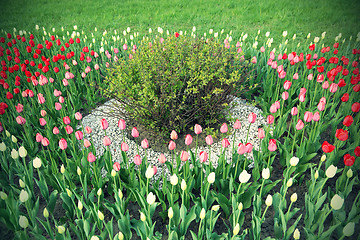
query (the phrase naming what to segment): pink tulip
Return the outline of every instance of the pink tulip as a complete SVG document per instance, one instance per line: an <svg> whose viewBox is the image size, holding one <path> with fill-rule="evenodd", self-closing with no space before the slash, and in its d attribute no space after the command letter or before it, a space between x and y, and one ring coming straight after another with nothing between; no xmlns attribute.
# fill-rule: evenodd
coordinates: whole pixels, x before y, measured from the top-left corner
<svg viewBox="0 0 360 240"><path fill-rule="evenodd" d="M63 150L65 150L67 147L67 142L63 137L59 142L59 147Z"/></svg>
<svg viewBox="0 0 360 240"><path fill-rule="evenodd" d="M284 79L286 76L286 72L285 71L281 71L279 74L279 78L282 79Z"/></svg>
<svg viewBox="0 0 360 240"><path fill-rule="evenodd" d="M320 119L320 115L318 111L313 114L313 119L312 120L316 122L318 122Z"/></svg>
<svg viewBox="0 0 360 240"><path fill-rule="evenodd" d="M42 142L40 141L44 138L43 137L40 133L36 133L36 142Z"/></svg>
<svg viewBox="0 0 360 240"><path fill-rule="evenodd" d="M241 127L241 123L237 118L233 126L234 129L240 129Z"/></svg>
<svg viewBox="0 0 360 240"><path fill-rule="evenodd" d="M85 78L87 76L85 72L82 72L81 75L82 78Z"/></svg>
<svg viewBox="0 0 360 240"><path fill-rule="evenodd" d="M288 56L288 60L291 61L294 59L294 56L291 52Z"/></svg>
<svg viewBox="0 0 360 240"><path fill-rule="evenodd" d="M246 151L246 148L244 144L242 143L241 142L238 146L238 150L237 151L239 155L243 155Z"/></svg>
<svg viewBox="0 0 360 240"><path fill-rule="evenodd" d="M71 134L73 132L73 128L69 125L67 125L66 127L65 125L65 129L67 133L67 134Z"/></svg>
<svg viewBox="0 0 360 240"><path fill-rule="evenodd" d="M199 155L199 159L201 163L203 163L207 161L208 157L208 153L204 151L201 151Z"/></svg>
<svg viewBox="0 0 360 240"><path fill-rule="evenodd" d="M65 87L69 85L67 84L69 84L67 79L64 78L62 81L62 82Z"/></svg>
<svg viewBox="0 0 360 240"><path fill-rule="evenodd" d="M225 123L224 122L220 128L220 132L222 133L226 133L228 130L227 124Z"/></svg>
<svg viewBox="0 0 360 240"><path fill-rule="evenodd" d="M178 137L177 133L175 132L177 131L172 130L171 135L170 133L170 137L172 140L176 140Z"/></svg>
<svg viewBox="0 0 360 240"><path fill-rule="evenodd" d="M180 157L181 161L186 162L188 160L189 156L188 152L184 151L182 151Z"/></svg>
<svg viewBox="0 0 360 240"><path fill-rule="evenodd" d="M253 149L253 145L250 143L246 143L245 148L247 153L251 153Z"/></svg>
<svg viewBox="0 0 360 240"><path fill-rule="evenodd" d="M73 60L72 63L75 67L77 64L78 64L76 60Z"/></svg>
<svg viewBox="0 0 360 240"><path fill-rule="evenodd" d="M291 110L291 115L295 116L296 115L298 114L298 111L297 107L293 107Z"/></svg>
<svg viewBox="0 0 360 240"><path fill-rule="evenodd" d="M289 82L291 81L286 80L283 85L283 86L285 90L289 90L290 86L291 88L292 82Z"/></svg>
<svg viewBox="0 0 360 240"><path fill-rule="evenodd" d="M55 80L51 77L50 76L49 80L52 84L54 81Z"/></svg>
<svg viewBox="0 0 360 240"><path fill-rule="evenodd" d="M191 135L189 134L187 134L185 138L185 144L188 146L192 143L193 139Z"/></svg>
<svg viewBox="0 0 360 240"><path fill-rule="evenodd" d="M90 63L92 60L92 58L88 56L86 58L87 63Z"/></svg>
<svg viewBox="0 0 360 240"><path fill-rule="evenodd" d="M116 55L119 51L118 48L114 48L114 52Z"/></svg>
<svg viewBox="0 0 360 240"><path fill-rule="evenodd" d="M87 148L91 146L91 144L89 140L85 139L84 140L84 147Z"/></svg>
<svg viewBox="0 0 360 240"><path fill-rule="evenodd" d="M319 105L318 103L317 107L319 111L324 111L325 107L325 103L323 102L319 102Z"/></svg>
<svg viewBox="0 0 360 240"><path fill-rule="evenodd" d="M313 79L313 74L312 73L308 75L307 79L310 81Z"/></svg>
<svg viewBox="0 0 360 240"><path fill-rule="evenodd" d="M82 140L83 138L83 133L80 131L76 131L75 134L77 140Z"/></svg>
<svg viewBox="0 0 360 240"><path fill-rule="evenodd" d="M76 112L75 115L75 119L77 120L81 120L82 118L82 114L80 112Z"/></svg>
<svg viewBox="0 0 360 240"><path fill-rule="evenodd" d="M141 159L140 155L136 155L134 158L134 162L136 165L140 165L142 163L142 159Z"/></svg>
<svg viewBox="0 0 360 240"><path fill-rule="evenodd" d="M39 104L41 104L45 103L45 97L44 99L43 94L39 93L38 92L38 96L37 94Z"/></svg>
<svg viewBox="0 0 360 240"><path fill-rule="evenodd" d="M326 98L324 97L323 96L320 100L320 102L324 102L322 103L326 104Z"/></svg>
<svg viewBox="0 0 360 240"><path fill-rule="evenodd" d="M120 169L120 163L119 162L116 162L113 164L113 168L117 173Z"/></svg>
<svg viewBox="0 0 360 240"><path fill-rule="evenodd" d="M54 127L53 130L53 134L55 135L59 134L59 129L56 127Z"/></svg>
<svg viewBox="0 0 360 240"><path fill-rule="evenodd" d="M301 94L300 96L299 94L299 100L300 102L304 102L305 100L305 94Z"/></svg>
<svg viewBox="0 0 360 240"><path fill-rule="evenodd" d="M329 89L331 93L332 93L336 92L338 88L338 84L334 83L333 82L330 86L330 89Z"/></svg>
<svg viewBox="0 0 360 240"><path fill-rule="evenodd" d="M275 104L272 104L270 108L270 112L272 113L276 113L277 112L277 108Z"/></svg>
<svg viewBox="0 0 360 240"><path fill-rule="evenodd" d="M280 101L275 101L275 103L274 103L277 109L280 109Z"/></svg>
<svg viewBox="0 0 360 240"><path fill-rule="evenodd" d="M256 64L257 63L257 59L256 56L252 57L251 62L251 63Z"/></svg>
<svg viewBox="0 0 360 240"><path fill-rule="evenodd" d="M329 87L329 82L328 81L324 81L322 85L323 90L324 89L328 89Z"/></svg>
<svg viewBox="0 0 360 240"><path fill-rule="evenodd" d="M271 66L273 70L274 69L277 69L278 65L277 67L277 62L275 61L273 61Z"/></svg>
<svg viewBox="0 0 360 240"><path fill-rule="evenodd" d="M109 126L107 120L103 118L102 120L101 118L101 125L103 130L106 130L108 127Z"/></svg>
<svg viewBox="0 0 360 240"><path fill-rule="evenodd" d="M300 90L300 94L298 95L306 94L307 90L306 88L301 88Z"/></svg>
<svg viewBox="0 0 360 240"><path fill-rule="evenodd" d="M60 103L64 103L65 99L64 101L64 97L60 96L58 100L59 100Z"/></svg>
<svg viewBox="0 0 360 240"><path fill-rule="evenodd" d="M154 174L155 176L157 172L157 168L154 164L153 169Z"/></svg>
<svg viewBox="0 0 360 240"><path fill-rule="evenodd" d="M226 138L225 137L222 141L222 143L221 143L223 148L226 148L230 146L229 140Z"/></svg>
<svg viewBox="0 0 360 240"><path fill-rule="evenodd" d="M94 153L90 152L89 153L87 158L88 162L93 163L91 162L95 162L96 158L93 154Z"/></svg>
<svg viewBox="0 0 360 240"><path fill-rule="evenodd" d="M70 121L71 122L69 117L67 116L62 118L64 119L63 120L64 124L68 125L69 123L70 125Z"/></svg>
<svg viewBox="0 0 360 240"><path fill-rule="evenodd" d="M208 145L212 145L213 143L213 139L211 135L207 135L209 136L206 136L205 140L207 144Z"/></svg>
<svg viewBox="0 0 360 240"><path fill-rule="evenodd" d="M282 93L282 98L285 102L288 98L289 96L289 93L285 91Z"/></svg>
<svg viewBox="0 0 360 240"><path fill-rule="evenodd" d="M268 150L272 152L276 151L277 150L276 141L275 139L270 139L269 142Z"/></svg>
<svg viewBox="0 0 360 240"><path fill-rule="evenodd" d="M202 132L202 128L199 124L195 124L194 129L195 134L197 134L197 135L201 133Z"/></svg>
<svg viewBox="0 0 360 240"><path fill-rule="evenodd" d="M55 104L55 108L58 112L59 111L62 109L62 105L61 104L56 102Z"/></svg>
<svg viewBox="0 0 360 240"><path fill-rule="evenodd" d="M131 133L134 138L135 138L139 137L139 133L136 127L133 127L132 129L132 133Z"/></svg>
<svg viewBox="0 0 360 240"><path fill-rule="evenodd" d="M122 142L121 145L121 151L127 152L129 149L129 147L127 143L126 142Z"/></svg>
<svg viewBox="0 0 360 240"><path fill-rule="evenodd" d="M320 74L319 76L318 74L317 81L318 82L320 83L323 82L324 78L324 75L323 74Z"/></svg>
<svg viewBox="0 0 360 240"><path fill-rule="evenodd" d="M126 42L123 46L123 50L126 51L128 48Z"/></svg>
<svg viewBox="0 0 360 240"><path fill-rule="evenodd" d="M17 112L20 113L23 111L23 105L19 103L17 103L19 104L15 106Z"/></svg>
<svg viewBox="0 0 360 240"><path fill-rule="evenodd" d="M85 68L85 72L86 74L90 72L91 70L90 66L88 66Z"/></svg>
<svg viewBox="0 0 360 240"><path fill-rule="evenodd" d="M176 145L174 141L170 140L168 147L170 151L174 150L176 147Z"/></svg>
<svg viewBox="0 0 360 240"><path fill-rule="evenodd" d="M293 76L294 81L295 80L298 80L299 76L298 73L295 73Z"/></svg>
<svg viewBox="0 0 360 240"><path fill-rule="evenodd" d="M41 144L45 147L49 145L50 144L49 140L45 137L41 140Z"/></svg>
<svg viewBox="0 0 360 240"><path fill-rule="evenodd" d="M91 127L87 126L85 126L85 131L87 134L91 134L92 132L92 131Z"/></svg>
<svg viewBox="0 0 360 240"><path fill-rule="evenodd" d="M47 122L46 121L44 118L40 118L39 121L41 126L45 126Z"/></svg>
<svg viewBox="0 0 360 240"><path fill-rule="evenodd" d="M111 141L109 137L107 136L106 135L103 139L103 142L104 146L109 146L111 143Z"/></svg>
<svg viewBox="0 0 360 240"><path fill-rule="evenodd" d="M143 149L147 149L149 146L148 140L146 138L142 140L141 145Z"/></svg>
<svg viewBox="0 0 360 240"><path fill-rule="evenodd" d="M304 125L303 121L300 119L299 119L296 125L296 129L299 130L303 129Z"/></svg>
<svg viewBox="0 0 360 240"><path fill-rule="evenodd" d="M94 67L95 70L99 70L99 68L100 68L98 64L95 64Z"/></svg>
<svg viewBox="0 0 360 240"><path fill-rule="evenodd" d="M261 139L265 138L265 133L264 129L260 128L258 130L258 138Z"/></svg>
<svg viewBox="0 0 360 240"><path fill-rule="evenodd" d="M275 55L273 51L271 51L270 54L270 59L273 60L275 59Z"/></svg>
<svg viewBox="0 0 360 240"><path fill-rule="evenodd" d="M73 79L74 78L74 74L70 72L66 72L65 75L65 79Z"/></svg>
<svg viewBox="0 0 360 240"><path fill-rule="evenodd" d="M267 118L267 122L268 124L272 124L274 121L274 116L272 115L268 115Z"/></svg>
<svg viewBox="0 0 360 240"><path fill-rule="evenodd" d="M41 110L40 113L42 117L45 117L47 114L48 113L44 110Z"/></svg>
<svg viewBox="0 0 360 240"><path fill-rule="evenodd" d="M16 118L16 122L20 125L24 125L26 122L25 118L21 117L23 116L19 116L17 117Z"/></svg>
<svg viewBox="0 0 360 240"><path fill-rule="evenodd" d="M311 122L313 118L313 116L312 112L306 111L304 115L304 121L307 122Z"/></svg>
<svg viewBox="0 0 360 240"><path fill-rule="evenodd" d="M131 54L129 54L129 59L133 59L133 55Z"/></svg>
<svg viewBox="0 0 360 240"><path fill-rule="evenodd" d="M119 126L120 130L124 130L126 127L126 125L125 120L121 119L118 121L118 128Z"/></svg>
<svg viewBox="0 0 360 240"><path fill-rule="evenodd" d="M313 59L317 59L318 57L319 56L315 53L313 56Z"/></svg>
<svg viewBox="0 0 360 240"><path fill-rule="evenodd" d="M160 164L164 164L166 162L166 158L164 154L162 153L161 153L158 160Z"/></svg>
<svg viewBox="0 0 360 240"><path fill-rule="evenodd" d="M252 113L249 114L248 119L249 123L254 123L256 120L256 114L252 112Z"/></svg>
<svg viewBox="0 0 360 240"><path fill-rule="evenodd" d="M263 54L265 51L265 47L263 45L260 49L260 50Z"/></svg>

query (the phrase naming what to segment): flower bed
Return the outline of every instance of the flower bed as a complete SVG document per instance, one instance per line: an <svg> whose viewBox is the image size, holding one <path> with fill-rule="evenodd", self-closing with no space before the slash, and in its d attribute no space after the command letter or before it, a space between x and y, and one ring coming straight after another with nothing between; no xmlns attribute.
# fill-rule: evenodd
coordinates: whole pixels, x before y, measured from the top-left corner
<svg viewBox="0 0 360 240"><path fill-rule="evenodd" d="M114 148L122 157L114 162L109 125L105 117L97 123L103 132L103 155L96 149L91 128L83 123L83 115L105 101L94 86L104 86L103 77L108 67L120 58L131 62L141 50L136 48L137 42L155 40L157 34L166 40L169 34L159 28L158 33L152 33L142 39L128 28L121 37L106 32L100 37L90 41L90 35L74 31L71 36L62 32L52 34L38 30L34 33L16 32L0 37L1 77L0 111L1 159L0 204L1 220L9 231L9 236L18 239L73 239L159 239L163 238L178 239L291 239L344 239L358 235L354 230L359 223L360 209L358 172L360 164L359 111L359 39L345 41L339 35L332 46L321 46L326 34L310 43L308 39L291 52L285 31L279 48L271 49L272 38L266 32L265 39L258 33L253 42L249 42L243 33L237 42L229 35L211 32L208 36L222 43L225 50L240 53L238 61L249 61L256 77L251 82L255 102L261 107L267 123L258 129L257 136L249 136L248 129L260 119L255 113L251 113L241 122L234 118L232 127L222 123L216 136L221 144L216 167L209 160L215 157L211 149L216 134L203 134L203 126L194 125L194 133L185 136L185 144L179 150L178 133L172 131L164 151L170 149L170 155L158 154L160 171L149 161L148 153L151 142L144 138L130 153L128 140L124 140L125 131L137 138L143 134L134 127L130 129L123 119L118 119L119 139L123 139L121 145ZM202 132L209 151L199 151L198 142ZM241 137L242 141L234 141L239 128L245 128L248 135ZM249 168L248 154L253 154L254 166ZM253 138L258 138L260 149L253 148ZM186 33L170 33L179 39ZM170 178L164 176L165 168L169 172ZM191 150L189 146L193 141L196 146ZM233 127L232 135L226 135ZM194 30L190 35L196 38ZM161 175L154 180L156 174Z"/></svg>

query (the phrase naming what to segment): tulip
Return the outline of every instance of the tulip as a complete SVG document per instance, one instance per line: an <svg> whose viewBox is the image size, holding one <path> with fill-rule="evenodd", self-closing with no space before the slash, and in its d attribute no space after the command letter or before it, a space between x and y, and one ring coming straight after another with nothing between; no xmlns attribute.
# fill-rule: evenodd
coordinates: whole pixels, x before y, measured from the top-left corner
<svg viewBox="0 0 360 240"><path fill-rule="evenodd" d="M354 222L350 222L343 228L343 232L344 236L350 237L351 236L354 234L355 227L355 223Z"/></svg>
<svg viewBox="0 0 360 240"><path fill-rule="evenodd" d="M20 116L19 116L17 117L16 118L16 122L20 125L24 125L26 122L25 118L24 118Z"/></svg>
<svg viewBox="0 0 360 240"><path fill-rule="evenodd" d="M250 143L246 143L245 148L247 153L251 153L253 149L253 145Z"/></svg>
<svg viewBox="0 0 360 240"><path fill-rule="evenodd" d="M123 130L127 127L126 126L125 120L121 119L118 121L118 127L122 130Z"/></svg>
<svg viewBox="0 0 360 240"><path fill-rule="evenodd" d="M291 110L291 115L295 116L296 115L298 114L298 111L297 107L293 107Z"/></svg>
<svg viewBox="0 0 360 240"><path fill-rule="evenodd" d="M100 187L97 192L97 195L100 196L102 195L102 189Z"/></svg>
<svg viewBox="0 0 360 240"><path fill-rule="evenodd" d="M90 140L89 142L87 139L84 139L84 147L87 148L91 146Z"/></svg>
<svg viewBox="0 0 360 240"><path fill-rule="evenodd" d="M152 167L149 165L145 173L145 176L147 179L151 179L154 175L154 171L153 167Z"/></svg>
<svg viewBox="0 0 360 240"><path fill-rule="evenodd" d="M202 208L202 209L199 216L201 220L205 218L205 216L206 212L204 208Z"/></svg>
<svg viewBox="0 0 360 240"><path fill-rule="evenodd" d="M251 173L250 175L245 169L240 173L239 178L240 183L247 183L251 177Z"/></svg>
<svg viewBox="0 0 360 240"><path fill-rule="evenodd" d="M339 139L341 141L346 141L348 138L348 131L346 130L341 129L337 129L335 135L335 137Z"/></svg>
<svg viewBox="0 0 360 240"><path fill-rule="evenodd" d="M343 124L344 125L348 127L351 125L352 125L353 121L353 117L351 115L347 115L344 119Z"/></svg>
<svg viewBox="0 0 360 240"><path fill-rule="evenodd" d="M248 119L249 123L254 123L256 120L256 114L252 112L252 113L249 114Z"/></svg>
<svg viewBox="0 0 360 240"><path fill-rule="evenodd" d="M346 174L348 178L351 178L353 175L353 171L350 169L349 169Z"/></svg>
<svg viewBox="0 0 360 240"><path fill-rule="evenodd" d="M312 120L316 122L318 122L320 119L320 115L318 111L313 114L313 119Z"/></svg>
<svg viewBox="0 0 360 240"><path fill-rule="evenodd" d="M343 207L344 199L337 194L335 194L331 200L330 205L334 210L338 210L341 209L342 205Z"/></svg>
<svg viewBox="0 0 360 240"><path fill-rule="evenodd" d="M264 129L260 128L258 130L258 138L261 139L265 138L265 133Z"/></svg>
<svg viewBox="0 0 360 240"><path fill-rule="evenodd" d="M195 124L194 129L195 134L197 134L197 135L201 133L202 132L202 128L199 124Z"/></svg>
<svg viewBox="0 0 360 240"><path fill-rule="evenodd" d="M274 121L274 116L272 115L268 115L267 118L267 122L268 124L272 124Z"/></svg>
<svg viewBox="0 0 360 240"><path fill-rule="evenodd" d="M91 162L95 162L96 158L93 154L94 153L90 152L89 153L87 158L88 162L93 163Z"/></svg>
<svg viewBox="0 0 360 240"><path fill-rule="evenodd" d="M330 165L327 169L325 173L325 175L329 178L333 178L335 175L337 171L337 167L333 166L335 165Z"/></svg>
<svg viewBox="0 0 360 240"><path fill-rule="evenodd" d="M241 142L238 146L238 150L237 151L239 155L241 155L245 153L246 152L246 148L244 144L242 143Z"/></svg>
<svg viewBox="0 0 360 240"><path fill-rule="evenodd" d="M292 82L291 82L287 80L286 80L283 85L283 86L285 90L289 90L292 84Z"/></svg>
<svg viewBox="0 0 360 240"><path fill-rule="evenodd" d="M293 183L293 178L290 178L287 182L286 186L289 187L291 187Z"/></svg>
<svg viewBox="0 0 360 240"><path fill-rule="evenodd" d="M69 125L68 124L65 128L65 129L67 133L67 134L71 134L73 132L73 128Z"/></svg>
<svg viewBox="0 0 360 240"><path fill-rule="evenodd" d="M100 211L98 210L97 214L98 212L98 217L102 222L104 219L104 214Z"/></svg>
<svg viewBox="0 0 360 240"><path fill-rule="evenodd" d="M28 227L29 225L29 223L27 217L21 215L19 219L19 223L20 227L24 228L24 229Z"/></svg>
<svg viewBox="0 0 360 240"><path fill-rule="evenodd" d="M276 140L274 139L270 139L269 142L268 150L272 152L276 151L277 147L276 144Z"/></svg>
<svg viewBox="0 0 360 240"><path fill-rule="evenodd" d="M142 140L141 145L143 149L147 149L149 146L148 140L146 138Z"/></svg>
<svg viewBox="0 0 360 240"><path fill-rule="evenodd" d="M121 151L127 152L129 149L129 147L127 143L123 142L121 144Z"/></svg>
<svg viewBox="0 0 360 240"><path fill-rule="evenodd" d="M62 164L60 168L60 171L63 175L65 171L65 168L63 164Z"/></svg>
<svg viewBox="0 0 360 240"><path fill-rule="evenodd" d="M300 119L299 119L296 125L296 129L299 130L303 129L304 125L303 121Z"/></svg>
<svg viewBox="0 0 360 240"><path fill-rule="evenodd" d="M12 135L11 138L12 142L17 143L17 138L16 137Z"/></svg>
<svg viewBox="0 0 360 240"><path fill-rule="evenodd" d="M37 158L33 159L33 167L36 169L40 168L42 164L42 162L40 158L36 157Z"/></svg>
<svg viewBox="0 0 360 240"><path fill-rule="evenodd" d="M300 230L299 232L298 228L296 228L293 233L294 240L295 239L297 240L300 239Z"/></svg>
<svg viewBox="0 0 360 240"><path fill-rule="evenodd" d="M205 140L207 144L208 145L212 145L213 143L213 139L211 135L207 135L209 136L206 136Z"/></svg>
<svg viewBox="0 0 360 240"><path fill-rule="evenodd" d="M164 154L162 153L161 152L159 159L158 160L160 164L164 164L166 162L166 158Z"/></svg>
<svg viewBox="0 0 360 240"><path fill-rule="evenodd" d="M176 140L178 137L177 133L175 133L177 132L173 130L170 135L170 137L172 140Z"/></svg>
<svg viewBox="0 0 360 240"><path fill-rule="evenodd" d="M230 146L230 144L227 138L225 138L221 141L223 142L221 143L223 148L226 148Z"/></svg>
<svg viewBox="0 0 360 240"><path fill-rule="evenodd" d="M171 176L170 177L170 181L171 185L175 186L176 185L178 184L178 178L176 174L175 174Z"/></svg>
<svg viewBox="0 0 360 240"><path fill-rule="evenodd" d="M168 147L170 151L174 150L176 147L176 143L174 141L170 140Z"/></svg>
<svg viewBox="0 0 360 240"><path fill-rule="evenodd" d="M215 182L215 172L211 172L207 177L207 181L211 184Z"/></svg>
<svg viewBox="0 0 360 240"><path fill-rule="evenodd" d="M101 118L101 125L103 130L106 130L108 127L109 126L107 120L103 118L102 120Z"/></svg>
<svg viewBox="0 0 360 240"><path fill-rule="evenodd" d="M4 152L6 150L6 146L4 142L1 142L0 145L0 151Z"/></svg>
<svg viewBox="0 0 360 240"><path fill-rule="evenodd" d="M270 112L272 113L276 113L277 112L277 108L275 104L272 104L270 108Z"/></svg>
<svg viewBox="0 0 360 240"><path fill-rule="evenodd" d="M19 199L21 202L25 202L29 199L29 195L25 190L21 190L19 197Z"/></svg>
<svg viewBox="0 0 360 240"><path fill-rule="evenodd" d="M134 162L136 165L140 165L142 161L141 157L139 156L141 155L136 155L134 158Z"/></svg>
<svg viewBox="0 0 360 240"><path fill-rule="evenodd" d="M133 127L131 135L135 138L139 137L139 133L136 127Z"/></svg>
<svg viewBox="0 0 360 240"><path fill-rule="evenodd" d="M271 195L269 194L266 199L265 202L265 203L268 207L272 205L272 203L273 199Z"/></svg>
<svg viewBox="0 0 360 240"><path fill-rule="evenodd" d="M282 93L282 98L284 101L288 99L289 95L289 93L285 91Z"/></svg>
<svg viewBox="0 0 360 240"><path fill-rule="evenodd" d="M240 129L241 127L241 123L237 118L233 126L234 129Z"/></svg>
<svg viewBox="0 0 360 240"><path fill-rule="evenodd" d="M82 118L82 116L80 112L76 112L75 115L75 119L77 120L81 120Z"/></svg>
<svg viewBox="0 0 360 240"><path fill-rule="evenodd" d="M154 204L156 200L156 196L151 192L150 192L147 197L147 203L150 205Z"/></svg>
<svg viewBox="0 0 360 240"><path fill-rule="evenodd" d="M185 138L185 144L188 146L192 143L193 139L191 135L189 134L187 134Z"/></svg>
<svg viewBox="0 0 360 240"><path fill-rule="evenodd" d="M225 123L223 123L220 129L221 134L222 133L226 133L228 130L227 124Z"/></svg>
<svg viewBox="0 0 360 240"><path fill-rule="evenodd" d="M77 140L82 140L83 138L83 133L80 131L76 131L75 134Z"/></svg>
<svg viewBox="0 0 360 240"><path fill-rule="evenodd" d="M188 160L189 156L188 152L184 151L182 151L180 157L181 161L185 162L186 161Z"/></svg>
<svg viewBox="0 0 360 240"><path fill-rule="evenodd" d="M120 163L119 162L115 162L113 165L113 171L114 169L117 173L120 169Z"/></svg>
<svg viewBox="0 0 360 240"><path fill-rule="evenodd" d="M109 137L107 136L106 135L103 139L103 142L104 146L109 146L111 143L111 141Z"/></svg>
<svg viewBox="0 0 360 240"><path fill-rule="evenodd" d="M355 157L350 155L351 154L345 154L344 157L344 162L345 166L351 166L353 165L355 161Z"/></svg>
<svg viewBox="0 0 360 240"><path fill-rule="evenodd" d="M337 91L338 87L339 86L335 83L333 83L331 84L329 89L331 93L333 93Z"/></svg>
<svg viewBox="0 0 360 240"><path fill-rule="evenodd" d="M181 188L184 192L186 190L187 186L187 185L184 179L183 178L181 184Z"/></svg>
<svg viewBox="0 0 360 240"><path fill-rule="evenodd" d="M265 180L269 178L270 176L270 169L268 168L264 168L262 171L262 176Z"/></svg>
<svg viewBox="0 0 360 240"><path fill-rule="evenodd" d="M289 160L291 161L289 161L291 166L296 166L298 164L299 160L300 159L294 156Z"/></svg>
<svg viewBox="0 0 360 240"><path fill-rule="evenodd" d="M233 236L239 235L238 234L240 230L240 226L239 223L237 223L234 228L233 231Z"/></svg>
<svg viewBox="0 0 360 240"><path fill-rule="evenodd" d="M201 151L199 155L199 159L201 163L203 163L207 161L208 157L208 153L204 151Z"/></svg>
<svg viewBox="0 0 360 240"><path fill-rule="evenodd" d="M313 116L312 112L306 111L304 115L304 121L307 122L311 122L313 118Z"/></svg>

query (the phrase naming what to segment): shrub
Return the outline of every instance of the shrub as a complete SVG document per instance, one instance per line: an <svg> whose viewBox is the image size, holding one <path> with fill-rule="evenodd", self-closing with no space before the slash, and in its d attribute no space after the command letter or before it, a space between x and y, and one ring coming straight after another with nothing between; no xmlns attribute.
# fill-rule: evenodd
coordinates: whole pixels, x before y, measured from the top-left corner
<svg viewBox="0 0 360 240"><path fill-rule="evenodd" d="M217 123L218 119L222 118L231 100L231 95L245 90L247 80L246 75L248 61L241 61L239 53L212 39L203 40L184 36L177 37L170 36L165 39L157 38L151 43L145 41L141 42L136 53L130 52L134 57L121 59L109 68L105 80L106 89L102 89L105 96L115 98L120 104L120 108L116 108L119 115L124 116L138 126L142 125L158 136L168 136L171 131L183 132L197 123L205 127Z"/></svg>

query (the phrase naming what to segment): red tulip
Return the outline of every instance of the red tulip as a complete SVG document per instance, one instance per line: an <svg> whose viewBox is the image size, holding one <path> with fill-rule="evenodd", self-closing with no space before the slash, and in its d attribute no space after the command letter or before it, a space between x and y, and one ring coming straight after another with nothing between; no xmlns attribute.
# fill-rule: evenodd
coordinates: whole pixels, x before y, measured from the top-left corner
<svg viewBox="0 0 360 240"><path fill-rule="evenodd" d="M213 143L213 139L211 135L208 135L205 139L205 140L207 144L208 145L212 145Z"/></svg>
<svg viewBox="0 0 360 240"><path fill-rule="evenodd" d="M106 135L103 139L103 142L104 146L109 146L111 143L111 141L109 137L107 136Z"/></svg>
<svg viewBox="0 0 360 240"><path fill-rule="evenodd" d="M226 148L230 146L230 144L227 138L225 138L221 141L223 142L221 143L223 148Z"/></svg>
<svg viewBox="0 0 360 240"><path fill-rule="evenodd" d="M220 128L220 132L222 133L226 133L228 130L227 124L225 123L224 122Z"/></svg>
<svg viewBox="0 0 360 240"><path fill-rule="evenodd" d="M274 121L274 116L272 115L268 115L267 118L267 122L268 124L272 124Z"/></svg>
<svg viewBox="0 0 360 240"><path fill-rule="evenodd" d="M351 166L353 165L355 161L355 157L350 155L351 154L345 154L344 157L344 164L347 166Z"/></svg>
<svg viewBox="0 0 360 240"><path fill-rule="evenodd" d="M344 119L343 124L344 125L348 127L353 123L353 117L351 115L347 115Z"/></svg>
<svg viewBox="0 0 360 240"><path fill-rule="evenodd" d="M160 164L164 164L166 162L166 158L164 154L162 153L161 152L159 159L158 160Z"/></svg>
<svg viewBox="0 0 360 240"><path fill-rule="evenodd" d="M44 118L40 118L39 121L41 126L45 126L47 122L46 121Z"/></svg>
<svg viewBox="0 0 360 240"><path fill-rule="evenodd" d="M241 123L237 118L233 126L234 129L240 129L241 127Z"/></svg>
<svg viewBox="0 0 360 240"><path fill-rule="evenodd" d="M132 132L132 136L135 138L139 137L139 133L136 127L133 127Z"/></svg>
<svg viewBox="0 0 360 240"><path fill-rule="evenodd" d="M63 120L64 124L68 125L69 123L70 125L70 119L67 115L66 117L63 117Z"/></svg>
<svg viewBox="0 0 360 240"><path fill-rule="evenodd" d="M142 140L141 145L143 149L147 149L149 146L148 140L146 138Z"/></svg>
<svg viewBox="0 0 360 240"><path fill-rule="evenodd" d="M276 141L275 139L270 139L269 141L268 150L272 152L276 151L277 150Z"/></svg>
<svg viewBox="0 0 360 240"><path fill-rule="evenodd" d="M106 130L108 127L109 126L107 120L103 118L102 120L101 118L101 125L103 130Z"/></svg>
<svg viewBox="0 0 360 240"><path fill-rule="evenodd" d="M119 162L116 162L113 164L113 168L117 173L120 169L120 163Z"/></svg>
<svg viewBox="0 0 360 240"><path fill-rule="evenodd" d="M188 146L192 143L193 139L191 135L189 134L187 134L185 138L185 144Z"/></svg>
<svg viewBox="0 0 360 240"><path fill-rule="evenodd" d="M202 132L202 128L199 124L195 124L194 129L195 134L197 134L197 135L201 133Z"/></svg>
<svg viewBox="0 0 360 240"><path fill-rule="evenodd" d="M170 133L170 137L172 140L176 140L178 137L177 133L175 132L177 131L172 130L171 135Z"/></svg>
<svg viewBox="0 0 360 240"><path fill-rule="evenodd" d="M63 150L65 150L67 147L67 142L63 137L59 142L59 147Z"/></svg>
<svg viewBox="0 0 360 240"><path fill-rule="evenodd" d="M360 146L357 146L354 150L354 154L358 157L360 157Z"/></svg>
<svg viewBox="0 0 360 240"><path fill-rule="evenodd" d="M141 165L142 161L141 157L139 156L141 155L136 155L134 158L134 163L137 165Z"/></svg>
<svg viewBox="0 0 360 240"><path fill-rule="evenodd" d="M188 160L189 156L188 152L184 151L182 151L180 157L181 161L186 162Z"/></svg>
<svg viewBox="0 0 360 240"><path fill-rule="evenodd" d="M201 151L199 155L199 159L201 163L203 163L207 161L208 157L208 153L204 151Z"/></svg>
<svg viewBox="0 0 360 240"><path fill-rule="evenodd" d="M252 113L249 114L248 119L249 123L254 123L256 120L256 114L252 112Z"/></svg>
<svg viewBox="0 0 360 240"><path fill-rule="evenodd" d="M347 102L349 99L349 94L348 93L344 93L342 97L341 98L342 103L343 102Z"/></svg>
<svg viewBox="0 0 360 240"><path fill-rule="evenodd" d="M341 129L337 129L336 132L335 137L337 138L341 141L346 141L348 138L348 131L346 130Z"/></svg>
<svg viewBox="0 0 360 240"><path fill-rule="evenodd" d="M245 153L246 152L246 148L244 144L242 143L241 142L238 146L238 150L237 151L239 155L241 155Z"/></svg>
<svg viewBox="0 0 360 240"><path fill-rule="evenodd" d="M170 140L169 145L168 147L170 151L174 150L176 147L176 143L174 141Z"/></svg>
<svg viewBox="0 0 360 240"><path fill-rule="evenodd" d="M73 128L69 125L67 125L66 127L65 125L65 129L67 133L67 134L71 134L73 132Z"/></svg>
<svg viewBox="0 0 360 240"><path fill-rule="evenodd" d="M360 103L358 102L356 102L352 104L352 108L351 108L353 112L357 112L356 113L360 111Z"/></svg>
<svg viewBox="0 0 360 240"><path fill-rule="evenodd" d="M26 122L25 118L21 117L23 116L19 116L17 117L16 118L16 122L20 125L24 125Z"/></svg>
<svg viewBox="0 0 360 240"><path fill-rule="evenodd" d="M175 37L178 38L179 37L179 33L177 32L175 32Z"/></svg>
<svg viewBox="0 0 360 240"><path fill-rule="evenodd" d="M125 120L121 119L118 121L118 127L122 130L123 130L127 127L126 126Z"/></svg>
<svg viewBox="0 0 360 240"><path fill-rule="evenodd" d="M89 153L87 158L88 162L93 163L91 162L95 162L96 158L93 154L94 153L90 152Z"/></svg>

